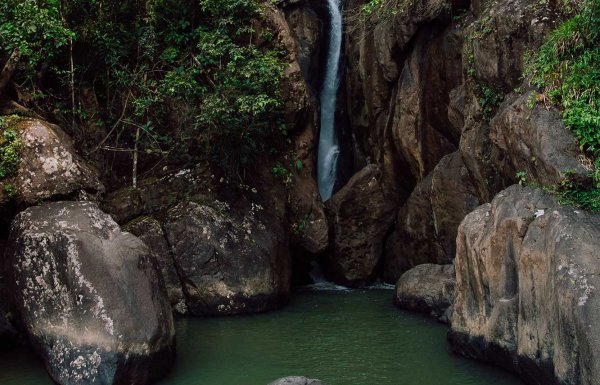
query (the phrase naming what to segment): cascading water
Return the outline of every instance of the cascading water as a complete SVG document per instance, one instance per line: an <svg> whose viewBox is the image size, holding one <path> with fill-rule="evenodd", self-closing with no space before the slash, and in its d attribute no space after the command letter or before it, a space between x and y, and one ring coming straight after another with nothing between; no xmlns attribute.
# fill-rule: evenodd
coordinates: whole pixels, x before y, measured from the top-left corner
<svg viewBox="0 0 600 385"><path fill-rule="evenodd" d="M318 153L318 161L317 174L319 191L323 201L327 201L332 195L336 179L336 173L339 150L335 127L335 122L336 102L339 85L339 72L342 38L342 15L340 9L340 0L327 0L331 18L331 26L329 46L324 82L320 97L321 103L321 124Z"/></svg>

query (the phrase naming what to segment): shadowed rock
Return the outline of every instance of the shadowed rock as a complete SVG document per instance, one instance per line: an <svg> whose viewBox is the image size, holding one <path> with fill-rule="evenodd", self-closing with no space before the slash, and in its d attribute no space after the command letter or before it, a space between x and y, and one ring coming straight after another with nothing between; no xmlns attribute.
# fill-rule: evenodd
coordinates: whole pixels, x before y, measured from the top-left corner
<svg viewBox="0 0 600 385"><path fill-rule="evenodd" d="M9 323L2 309L0 309L0 351L9 348L13 346L16 340L17 336L16 332L12 326Z"/></svg>
<svg viewBox="0 0 600 385"><path fill-rule="evenodd" d="M170 246L167 241L163 230L159 221L153 218L147 216L143 216L132 221L123 228L138 237L146 244L153 253L165 283L167 291L168 297L175 312L182 314L187 313L187 309L181 283L171 250Z"/></svg>
<svg viewBox="0 0 600 385"><path fill-rule="evenodd" d="M444 157L429 176L419 183L407 201L399 211L394 230L387 241L384 262L384 277L387 281L396 282L402 273L415 266L426 263L445 264L451 262L455 254L455 242L459 224L466 215L479 205L475 189L470 179L468 171L463 162L460 152L455 152Z"/></svg>
<svg viewBox="0 0 600 385"><path fill-rule="evenodd" d="M69 385L97 384L102 385L120 384L137 385L149 384L167 372L172 364L175 352L175 332L170 308L163 284L149 250L142 241L130 234L122 232L114 221L93 204L80 202L60 202L30 208L18 215L14 221L7 247L6 257L11 261L13 284L11 289L18 315L33 347L44 362L52 378L60 384Z"/></svg>

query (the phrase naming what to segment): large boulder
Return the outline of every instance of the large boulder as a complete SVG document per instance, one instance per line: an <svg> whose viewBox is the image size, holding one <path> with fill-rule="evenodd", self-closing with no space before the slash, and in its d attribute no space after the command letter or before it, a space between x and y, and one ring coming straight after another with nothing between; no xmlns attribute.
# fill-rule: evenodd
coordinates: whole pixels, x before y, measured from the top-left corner
<svg viewBox="0 0 600 385"><path fill-rule="evenodd" d="M435 317L442 317L454 301L455 277L455 272L454 265L445 265L423 264L416 267L408 271L401 276L396 285L396 293L394 302L399 307L403 309L430 314ZM443 317L442 321L447 321L447 317Z"/></svg>
<svg viewBox="0 0 600 385"><path fill-rule="evenodd" d="M175 333L172 315L163 284L149 250L142 241L130 234L122 232L116 223L93 204L81 202L57 202L27 209L15 218L7 246L6 257L10 260L13 283L11 290L18 315L32 345L44 362L52 378L59 384L68 385L101 384L149 384L167 372L173 363L175 351Z"/></svg>
<svg viewBox="0 0 600 385"><path fill-rule="evenodd" d="M381 182L382 175L379 166L369 165L352 177L348 183L328 202L333 230L333 253L328 257L327 264L328 272L336 282L352 286L357 286L370 282L377 274L383 252L383 240L394 219L394 203L385 196Z"/></svg>
<svg viewBox="0 0 600 385"><path fill-rule="evenodd" d="M7 179L0 181L0 204L12 199L25 204L30 205L52 197L65 197L82 190L90 192L103 191L103 187L99 179L97 171L88 165L76 152L71 140L59 127L37 119L21 118L5 118L4 128L17 134L20 143L19 150L20 160L18 170L15 175Z"/></svg>
<svg viewBox="0 0 600 385"><path fill-rule="evenodd" d="M324 385L321 381L313 379L309 379L305 377L293 376L291 377L287 377L279 379L269 384L270 385Z"/></svg>
<svg viewBox="0 0 600 385"><path fill-rule="evenodd" d="M253 202L245 209L233 209L229 204L216 200L208 203L183 202L169 210L163 226L167 235L180 276L189 311L196 315L222 315L257 312L274 309L288 302L290 291L290 263L288 239L279 221L263 214L264 207Z"/></svg>
<svg viewBox="0 0 600 385"><path fill-rule="evenodd" d="M517 372L529 385L574 384L590 385L600 383L600 337L596 331L600 324L600 217L572 207L559 206L543 190L513 186L496 196L492 203L481 206L466 217L460 227L457 239L456 276L456 298L453 306L452 327L449 338L454 350L467 356L494 363Z"/></svg>

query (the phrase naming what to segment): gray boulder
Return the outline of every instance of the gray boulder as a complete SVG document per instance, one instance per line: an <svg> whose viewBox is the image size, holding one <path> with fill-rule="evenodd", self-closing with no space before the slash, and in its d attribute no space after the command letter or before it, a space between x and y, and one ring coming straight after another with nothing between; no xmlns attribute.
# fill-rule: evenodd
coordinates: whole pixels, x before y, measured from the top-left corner
<svg viewBox="0 0 600 385"><path fill-rule="evenodd" d="M318 380L313 379L309 379L305 377L295 376L287 377L279 379L269 384L270 385L326 385Z"/></svg>
<svg viewBox="0 0 600 385"><path fill-rule="evenodd" d="M258 312L275 309L287 303L290 293L290 280L291 272L288 240L280 222L263 214L264 207L252 202L247 209L233 209L228 204L216 200L210 203L183 202L168 211L164 226L180 276L189 311L195 315L223 315Z"/></svg>
<svg viewBox="0 0 600 385"><path fill-rule="evenodd" d="M431 314L433 317L441 317L443 321L447 321L447 317L442 317L448 309L451 306L454 299L455 279L455 270L453 265L445 265L423 264L416 267L408 271L401 276L396 285L396 289L395 304L399 307L408 310Z"/></svg>
<svg viewBox="0 0 600 385"><path fill-rule="evenodd" d="M58 202L27 209L14 219L5 255L11 266L12 281L11 290L16 311L33 347L44 362L52 378L59 384L70 385L99 384L103 385L120 384L139 385L151 383L171 369L175 352L175 334L172 316L164 285L149 251L142 241L130 234L122 232L113 220L91 203L75 202Z"/></svg>
<svg viewBox="0 0 600 385"><path fill-rule="evenodd" d="M464 355L493 363L517 372L527 383L536 385L563 384L591 385L600 383L600 336L597 332L600 322L600 215L594 215L572 207L560 206L542 190L512 186L497 195L491 204L483 205L467 216L460 226L457 241L457 256L455 261L457 282L449 340L454 350Z"/></svg>

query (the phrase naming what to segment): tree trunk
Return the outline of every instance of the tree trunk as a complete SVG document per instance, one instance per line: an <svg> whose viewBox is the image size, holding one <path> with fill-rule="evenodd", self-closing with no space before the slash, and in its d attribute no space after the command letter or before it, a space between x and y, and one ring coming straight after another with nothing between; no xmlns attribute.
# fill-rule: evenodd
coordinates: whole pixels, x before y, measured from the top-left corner
<svg viewBox="0 0 600 385"><path fill-rule="evenodd" d="M15 71L21 57L21 53L19 49L15 49L11 54L8 60L4 66L0 75L0 100L5 98L4 94L5 90L11 79L13 74Z"/></svg>
<svg viewBox="0 0 600 385"><path fill-rule="evenodd" d="M132 179L133 189L137 188L137 176L138 154L138 143L140 135L140 127L138 126L136 130L135 142L133 156L133 162Z"/></svg>

